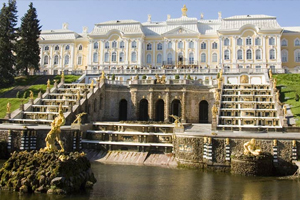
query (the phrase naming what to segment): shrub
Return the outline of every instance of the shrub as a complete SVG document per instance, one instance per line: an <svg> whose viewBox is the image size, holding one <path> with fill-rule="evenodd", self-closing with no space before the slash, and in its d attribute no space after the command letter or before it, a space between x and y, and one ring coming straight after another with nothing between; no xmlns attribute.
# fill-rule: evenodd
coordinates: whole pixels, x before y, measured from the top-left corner
<svg viewBox="0 0 300 200"><path fill-rule="evenodd" d="M112 79L114 82L115 78L115 74L112 75Z"/></svg>
<svg viewBox="0 0 300 200"><path fill-rule="evenodd" d="M192 80L191 76L189 74L187 77L188 80Z"/></svg>
<svg viewBox="0 0 300 200"><path fill-rule="evenodd" d="M16 98L20 98L21 97L20 92L19 90L16 94Z"/></svg>
<svg viewBox="0 0 300 200"><path fill-rule="evenodd" d="M144 80L148 77L145 75L143 75L142 78Z"/></svg>
<svg viewBox="0 0 300 200"><path fill-rule="evenodd" d="M28 96L27 92L26 90L23 94L23 98L27 98Z"/></svg>
<svg viewBox="0 0 300 200"><path fill-rule="evenodd" d="M180 77L177 73L175 76L175 79L179 79Z"/></svg>
<svg viewBox="0 0 300 200"><path fill-rule="evenodd" d="M299 101L299 96L296 92L295 96L295 100L298 101Z"/></svg>

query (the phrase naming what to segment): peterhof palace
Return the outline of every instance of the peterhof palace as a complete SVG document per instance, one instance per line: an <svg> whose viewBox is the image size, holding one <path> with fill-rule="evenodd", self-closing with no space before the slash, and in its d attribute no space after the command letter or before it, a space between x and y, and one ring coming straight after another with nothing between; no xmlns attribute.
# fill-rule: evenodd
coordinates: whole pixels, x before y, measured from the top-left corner
<svg viewBox="0 0 300 200"><path fill-rule="evenodd" d="M87 70L142 68L163 69L191 68L202 69L214 69L218 68L229 69L249 68L260 69L268 68L275 69L285 69L291 71L300 70L300 27L281 27L274 16L260 15L242 15L222 18L221 12L216 13L217 19L205 19L202 13L199 19L187 16L187 7L182 7L182 17L174 18L167 14L166 21L156 22L151 20L151 15L148 15L148 21L143 23L133 20L114 20L96 24L90 33L87 27L83 27L83 33L77 33L68 29L68 24L64 23L62 29L42 31L39 42L41 50L40 57L40 72L46 74L73 73L80 73Z"/></svg>

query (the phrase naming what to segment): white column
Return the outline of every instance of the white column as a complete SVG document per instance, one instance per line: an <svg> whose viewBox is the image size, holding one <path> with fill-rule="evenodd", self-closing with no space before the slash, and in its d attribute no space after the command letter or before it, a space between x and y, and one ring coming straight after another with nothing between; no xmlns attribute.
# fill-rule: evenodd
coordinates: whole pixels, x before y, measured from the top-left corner
<svg viewBox="0 0 300 200"><path fill-rule="evenodd" d="M138 66L142 66L141 65L142 61L141 63L142 57L142 39L140 39L139 42L138 57Z"/></svg>
<svg viewBox="0 0 300 200"><path fill-rule="evenodd" d="M53 65L53 61L54 57L53 52L53 47L55 46L51 45L50 46L50 50L49 61L49 65L50 67L48 68L52 69ZM48 73L50 74L49 71Z"/></svg>
<svg viewBox="0 0 300 200"><path fill-rule="evenodd" d="M222 48L223 44L222 37L220 37L219 40L219 55L220 59L219 57L220 61L219 62L220 66L218 67L222 68L223 66L222 67L223 61L222 51L223 49Z"/></svg>
<svg viewBox="0 0 300 200"><path fill-rule="evenodd" d="M44 49L44 45L41 45L40 48L41 48L40 55L40 66L43 66L43 56L44 58L43 53Z"/></svg>
<svg viewBox="0 0 300 200"><path fill-rule="evenodd" d="M129 45L130 47L129 39L126 39L126 44L125 48L127 49L126 64L128 67L129 65L130 57L128 56L131 56L131 52L129 52ZM138 40L139 42L141 41L139 40Z"/></svg>
<svg viewBox="0 0 300 200"><path fill-rule="evenodd" d="M60 63L60 67L62 71L63 68L63 62L64 58L63 51L63 47L61 44L60 49L60 58L61 56Z"/></svg>
<svg viewBox="0 0 300 200"><path fill-rule="evenodd" d="M267 54L266 49L266 43L265 45L266 41L266 37L265 34L262 38L262 42L263 46L262 50L261 54L262 52L263 63L267 62L266 61L266 52Z"/></svg>
<svg viewBox="0 0 300 200"><path fill-rule="evenodd" d="M232 54L232 64L233 62L232 68L235 68L236 66L236 39L238 38L234 37L233 37L232 41L233 39L232 43L233 47Z"/></svg>
<svg viewBox="0 0 300 200"><path fill-rule="evenodd" d="M195 41L195 49L194 60L196 61L197 67L199 63L198 56L198 49L199 41L197 38Z"/></svg>
<svg viewBox="0 0 300 200"><path fill-rule="evenodd" d="M156 43L157 42L153 41L153 49L152 62L153 62L152 66L154 67L156 63L155 61L156 59L155 53L156 51Z"/></svg>
<svg viewBox="0 0 300 200"><path fill-rule="evenodd" d="M174 60L172 60L174 63L174 65L176 61L177 63L177 58L175 58L176 54L175 54L177 46L176 40L173 40L172 43L173 54L172 59Z"/></svg>
<svg viewBox="0 0 300 200"><path fill-rule="evenodd" d="M281 61L281 47L280 36L279 34L276 38L277 52L277 62L280 63Z"/></svg>
<svg viewBox="0 0 300 200"><path fill-rule="evenodd" d="M188 52L188 42L186 39L184 44L185 50L185 63L183 64L188 65L188 59L189 61Z"/></svg>
<svg viewBox="0 0 300 200"><path fill-rule="evenodd" d="M102 45L99 45L100 49L99 51L100 57L100 66L103 67L104 61L104 40L101 40L100 43Z"/></svg>
<svg viewBox="0 0 300 200"><path fill-rule="evenodd" d="M210 68L211 56L212 55L211 52L210 48L211 50L211 45L210 40L207 40L207 66L208 64Z"/></svg>
<svg viewBox="0 0 300 200"><path fill-rule="evenodd" d="M166 50L167 48L167 42L168 41L164 40L163 45L163 62L166 62L167 60Z"/></svg>
<svg viewBox="0 0 300 200"><path fill-rule="evenodd" d="M76 64L74 52L74 44L72 44L70 45L71 49L71 53L70 58L71 56L70 61L70 66L72 67L72 71L74 68L74 60Z"/></svg>
<svg viewBox="0 0 300 200"><path fill-rule="evenodd" d="M88 65L91 65L91 61L92 49L92 45L93 41L91 40L89 41L88 54Z"/></svg>

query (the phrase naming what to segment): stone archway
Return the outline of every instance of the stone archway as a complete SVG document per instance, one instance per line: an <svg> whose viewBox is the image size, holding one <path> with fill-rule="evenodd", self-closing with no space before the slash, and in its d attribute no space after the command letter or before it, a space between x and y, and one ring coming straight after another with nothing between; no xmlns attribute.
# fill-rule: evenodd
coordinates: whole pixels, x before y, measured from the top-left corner
<svg viewBox="0 0 300 200"><path fill-rule="evenodd" d="M119 121L126 121L127 119L127 101L124 99L122 99L119 104Z"/></svg>
<svg viewBox="0 0 300 200"><path fill-rule="evenodd" d="M202 100L199 104L199 123L208 123L208 102L204 100Z"/></svg>
<svg viewBox="0 0 300 200"><path fill-rule="evenodd" d="M155 112L156 115L155 116L155 121L164 121L164 101L161 99L160 99L156 102L155 109L156 107Z"/></svg>
<svg viewBox="0 0 300 200"><path fill-rule="evenodd" d="M142 99L140 102L139 107L139 120L142 121L147 121L149 120L148 107L148 101L146 99Z"/></svg>
<svg viewBox="0 0 300 200"><path fill-rule="evenodd" d="M177 99L176 99L172 101L171 106L171 114L176 116L181 117L181 104L179 100ZM174 118L171 117L170 120L172 122L174 122Z"/></svg>

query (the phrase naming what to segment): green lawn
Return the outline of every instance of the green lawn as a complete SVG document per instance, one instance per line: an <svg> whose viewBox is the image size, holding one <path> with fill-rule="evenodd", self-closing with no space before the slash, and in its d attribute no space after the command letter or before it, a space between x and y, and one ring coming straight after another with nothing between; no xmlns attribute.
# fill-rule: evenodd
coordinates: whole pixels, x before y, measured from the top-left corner
<svg viewBox="0 0 300 200"><path fill-rule="evenodd" d="M291 106L291 110L294 116L297 120L296 121L297 126L300 126L300 101L295 101L295 96L296 94L300 95L300 74L280 74L272 76L277 79L277 88L280 89L280 98L281 102L288 104Z"/></svg>
<svg viewBox="0 0 300 200"><path fill-rule="evenodd" d="M28 102L28 99L14 98L0 98L0 118L4 118L6 114L6 106L9 101L11 104L11 111L13 111L19 108L20 105L22 100L23 100L25 104L26 103Z"/></svg>

